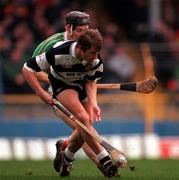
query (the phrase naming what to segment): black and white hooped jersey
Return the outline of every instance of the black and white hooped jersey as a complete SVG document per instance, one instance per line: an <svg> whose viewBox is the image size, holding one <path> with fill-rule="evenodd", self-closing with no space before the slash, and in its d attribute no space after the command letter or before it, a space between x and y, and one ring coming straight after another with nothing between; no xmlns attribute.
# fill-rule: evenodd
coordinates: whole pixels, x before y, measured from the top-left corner
<svg viewBox="0 0 179 180"><path fill-rule="evenodd" d="M62 81L68 85L72 85L73 86L81 84L85 82L96 81L100 79L102 75L103 71L103 63L101 59L96 59L89 63L85 60L81 60L76 57L75 50L76 42L74 41L62 41L64 42L59 42L54 45L50 50L42 54L31 59L27 62L24 64L24 68L33 72L36 72L48 70L50 67L50 72L53 76L55 78L61 81Z"/></svg>

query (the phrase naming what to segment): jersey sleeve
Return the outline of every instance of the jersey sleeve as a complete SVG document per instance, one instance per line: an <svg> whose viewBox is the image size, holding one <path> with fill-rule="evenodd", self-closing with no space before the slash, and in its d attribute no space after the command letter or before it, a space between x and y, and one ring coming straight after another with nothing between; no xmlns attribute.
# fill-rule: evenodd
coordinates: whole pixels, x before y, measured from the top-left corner
<svg viewBox="0 0 179 180"><path fill-rule="evenodd" d="M37 56L36 56L25 63L24 68L28 69L29 70L37 72L41 71L45 71L49 69L51 67L49 66L54 66L58 60L56 60L57 57L63 54L67 54L69 53L69 49L71 45L74 41L65 41L67 42L60 43L52 47L47 51Z"/></svg>
<svg viewBox="0 0 179 180"><path fill-rule="evenodd" d="M51 67L50 66L54 64L55 54L55 48L51 48L50 50L39 55L34 57L29 60L24 64L24 68L33 72L38 72L47 70Z"/></svg>
<svg viewBox="0 0 179 180"><path fill-rule="evenodd" d="M86 76L87 83L88 82L96 81L94 82L96 82L102 78L103 70L103 63L102 59L96 59L94 62L94 64L91 70L89 71L87 71Z"/></svg>
<svg viewBox="0 0 179 180"><path fill-rule="evenodd" d="M64 41L64 32L60 33L57 33L51 36L39 44L36 48L33 53L32 58L43 53L47 51L52 47L58 42L60 41Z"/></svg>

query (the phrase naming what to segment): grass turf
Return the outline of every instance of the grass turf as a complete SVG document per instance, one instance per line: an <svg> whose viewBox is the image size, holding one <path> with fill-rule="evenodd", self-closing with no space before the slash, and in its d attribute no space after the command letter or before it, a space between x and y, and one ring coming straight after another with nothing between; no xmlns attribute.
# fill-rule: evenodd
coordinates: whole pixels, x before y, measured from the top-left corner
<svg viewBox="0 0 179 180"><path fill-rule="evenodd" d="M57 173L53 170L52 161L0 161L0 180L38 180L55 180L59 179L72 180L76 179L77 180L104 180L109 178L105 178L91 162L87 160L75 160L74 167L72 173L70 177L59 177ZM121 174L121 177L114 177L109 179L134 180L179 180L179 160L131 160L131 164L134 164L136 167L136 171L131 172L126 168L120 170Z"/></svg>

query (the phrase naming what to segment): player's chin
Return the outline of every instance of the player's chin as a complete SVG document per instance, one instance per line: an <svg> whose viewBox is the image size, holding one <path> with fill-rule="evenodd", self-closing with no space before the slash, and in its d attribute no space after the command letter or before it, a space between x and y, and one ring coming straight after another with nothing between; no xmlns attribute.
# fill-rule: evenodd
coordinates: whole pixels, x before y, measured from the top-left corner
<svg viewBox="0 0 179 180"><path fill-rule="evenodd" d="M86 58L85 60L89 63L95 60L95 58Z"/></svg>

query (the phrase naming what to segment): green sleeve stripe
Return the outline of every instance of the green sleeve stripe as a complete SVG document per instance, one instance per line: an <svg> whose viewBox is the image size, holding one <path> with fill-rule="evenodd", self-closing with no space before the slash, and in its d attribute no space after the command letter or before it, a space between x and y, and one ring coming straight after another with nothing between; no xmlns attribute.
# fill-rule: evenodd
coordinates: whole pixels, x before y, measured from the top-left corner
<svg viewBox="0 0 179 180"><path fill-rule="evenodd" d="M41 47L41 51L42 53L47 50L55 44L56 42L64 40L61 38L63 38L62 34L56 34L50 37L44 41L44 45Z"/></svg>
<svg viewBox="0 0 179 180"><path fill-rule="evenodd" d="M53 47L53 45L57 42L59 41L57 40L52 40L54 41L50 41L49 43L44 44L44 46L42 46L41 50L41 54L42 53L48 50L52 47Z"/></svg>
<svg viewBox="0 0 179 180"><path fill-rule="evenodd" d="M58 33L56 34L55 34L48 38L38 45L33 54L32 57L34 57L41 54L46 51L50 48L54 46L53 45L59 41L63 41L64 40L64 36L63 33Z"/></svg>

